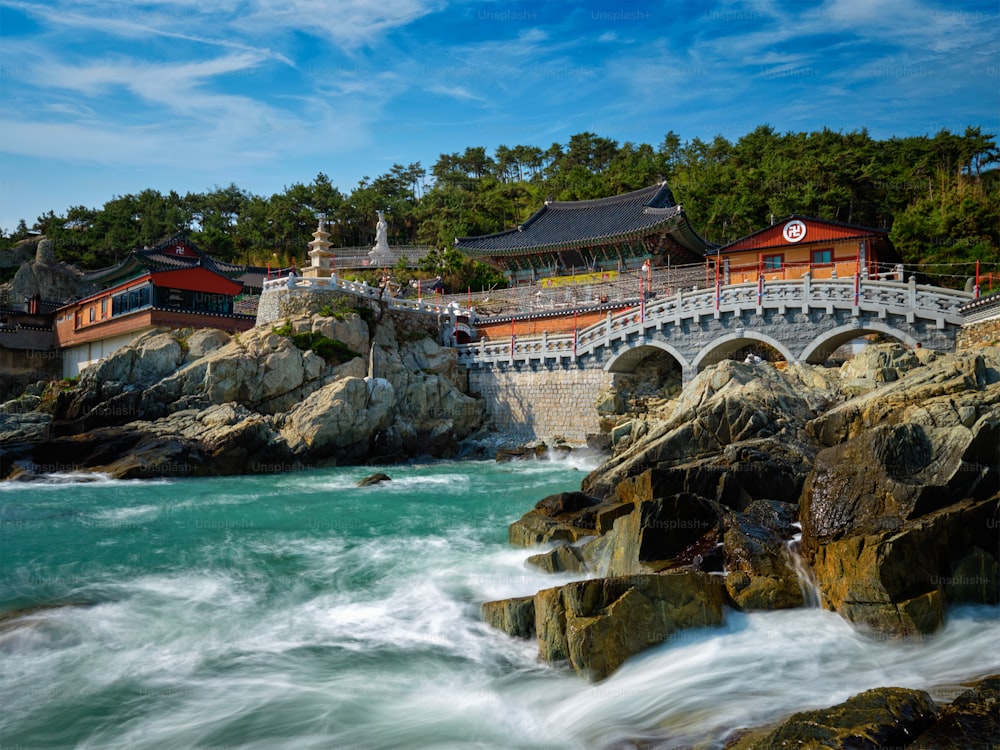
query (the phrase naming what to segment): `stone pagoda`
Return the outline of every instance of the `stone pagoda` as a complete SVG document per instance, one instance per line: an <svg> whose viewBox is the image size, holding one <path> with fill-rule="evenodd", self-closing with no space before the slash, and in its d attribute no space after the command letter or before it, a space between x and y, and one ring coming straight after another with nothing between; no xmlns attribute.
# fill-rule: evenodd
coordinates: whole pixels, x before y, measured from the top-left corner
<svg viewBox="0 0 1000 750"><path fill-rule="evenodd" d="M308 244L310 248L308 255L311 263L302 272L304 277L313 277L328 278L332 276L334 271L333 263L334 253L330 250L331 246L329 240L330 234L326 229L326 216L322 212L319 216L318 229L312 233L313 240Z"/></svg>

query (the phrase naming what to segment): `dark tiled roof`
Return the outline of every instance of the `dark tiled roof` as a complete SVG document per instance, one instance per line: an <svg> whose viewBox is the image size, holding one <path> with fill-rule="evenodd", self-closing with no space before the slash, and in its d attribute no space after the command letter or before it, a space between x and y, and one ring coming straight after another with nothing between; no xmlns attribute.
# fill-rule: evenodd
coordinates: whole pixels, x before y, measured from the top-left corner
<svg viewBox="0 0 1000 750"><path fill-rule="evenodd" d="M561 202L549 201L523 224L514 229L485 236L456 238L455 247L473 257L492 257L534 253L573 248L591 247L639 238L657 231L670 233L679 244L701 255L711 246L694 232L665 182L623 195L587 201Z"/></svg>
<svg viewBox="0 0 1000 750"><path fill-rule="evenodd" d="M212 258L201 251L184 234L175 234L154 246L133 251L120 263L111 267L92 272L86 275L87 280L105 283L150 271L172 270L202 266L230 278L241 275L246 270L245 266L232 264ZM196 257L179 256L166 250L182 241L195 252Z"/></svg>
<svg viewBox="0 0 1000 750"><path fill-rule="evenodd" d="M995 308L1000 309L1000 291L996 291L979 297L960 306L959 310L963 315L975 311L987 310Z"/></svg>

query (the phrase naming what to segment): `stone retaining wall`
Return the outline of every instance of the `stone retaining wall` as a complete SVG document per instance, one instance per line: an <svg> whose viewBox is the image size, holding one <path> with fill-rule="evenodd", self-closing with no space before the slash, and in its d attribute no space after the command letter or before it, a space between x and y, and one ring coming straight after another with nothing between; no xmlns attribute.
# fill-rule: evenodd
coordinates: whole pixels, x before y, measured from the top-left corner
<svg viewBox="0 0 1000 750"><path fill-rule="evenodd" d="M956 348L960 350L989 345L1000 345L1000 316L994 318L964 325L957 333Z"/></svg>
<svg viewBox="0 0 1000 750"><path fill-rule="evenodd" d="M596 398L600 390L610 384L612 375L599 369L563 368L552 364L551 369L542 366L500 367L474 369L469 372L469 392L482 397L487 416L491 418L496 430L524 441L559 436L572 443L583 443L587 435L599 432L599 418L595 406Z"/></svg>

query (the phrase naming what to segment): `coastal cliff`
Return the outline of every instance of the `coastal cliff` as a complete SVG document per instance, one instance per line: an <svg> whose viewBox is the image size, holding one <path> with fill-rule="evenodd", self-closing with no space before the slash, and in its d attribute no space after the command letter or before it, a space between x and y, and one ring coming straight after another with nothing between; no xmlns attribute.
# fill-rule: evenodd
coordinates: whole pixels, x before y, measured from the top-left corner
<svg viewBox="0 0 1000 750"><path fill-rule="evenodd" d="M135 478L281 472L308 465L399 461L417 455L452 456L460 441L482 427L482 403L466 394L464 373L453 350L438 345L435 324L372 307L348 308L346 303L334 309L305 310L277 326L265 325L235 336L214 330L151 331L83 373L77 383L39 383L16 399L0 405L0 437L5 447L0 463L0 477L28 478L37 474L85 470L105 473L117 478Z"/></svg>

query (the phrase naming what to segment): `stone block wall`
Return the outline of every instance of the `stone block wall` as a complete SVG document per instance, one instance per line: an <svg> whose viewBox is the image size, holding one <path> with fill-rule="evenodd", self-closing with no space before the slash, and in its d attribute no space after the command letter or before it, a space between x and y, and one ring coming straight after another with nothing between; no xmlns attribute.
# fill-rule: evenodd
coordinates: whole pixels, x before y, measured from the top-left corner
<svg viewBox="0 0 1000 750"><path fill-rule="evenodd" d="M960 350L990 345L1000 345L1000 315L994 318L966 324L957 332L956 348Z"/></svg>
<svg viewBox="0 0 1000 750"><path fill-rule="evenodd" d="M496 367L471 370L469 374L469 392L482 397L487 415L491 418L497 431L524 441L559 436L572 443L583 443L587 435L599 432L599 419L595 405L599 391L610 384L612 375L599 369L563 368L548 362L548 366L538 365L518 368Z"/></svg>
<svg viewBox="0 0 1000 750"><path fill-rule="evenodd" d="M337 290L325 289L282 289L263 291L258 303L256 325L275 323L283 323L286 319L315 314L324 306L329 305L336 307L339 299L346 299L349 306L354 307L366 306L376 308L376 304Z"/></svg>

